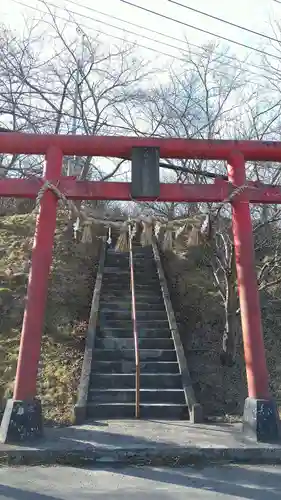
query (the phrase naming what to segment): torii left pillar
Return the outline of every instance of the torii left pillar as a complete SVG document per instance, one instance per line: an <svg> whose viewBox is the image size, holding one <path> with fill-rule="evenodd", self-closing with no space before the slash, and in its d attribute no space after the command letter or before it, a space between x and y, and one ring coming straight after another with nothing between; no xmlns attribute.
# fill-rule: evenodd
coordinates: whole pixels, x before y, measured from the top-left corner
<svg viewBox="0 0 281 500"><path fill-rule="evenodd" d="M32 254L32 263L29 278L27 298L24 316L13 399L8 400L6 406L1 425L0 440L5 443L31 441L42 436L43 430L41 403L36 397L36 384L41 345L41 336L43 328L44 314L48 288L48 282L52 258L52 254L56 224L57 197L52 191L46 191L42 198L39 215L37 219ZM43 181L56 182L61 175L63 156L62 152L56 147L50 147L46 154Z"/></svg>

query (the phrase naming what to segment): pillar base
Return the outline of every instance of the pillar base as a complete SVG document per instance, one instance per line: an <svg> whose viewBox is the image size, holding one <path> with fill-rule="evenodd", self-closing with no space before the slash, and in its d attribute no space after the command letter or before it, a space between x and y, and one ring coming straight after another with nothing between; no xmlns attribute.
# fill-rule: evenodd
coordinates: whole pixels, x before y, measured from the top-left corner
<svg viewBox="0 0 281 500"><path fill-rule="evenodd" d="M272 443L280 440L280 421L276 405L273 400L267 400L251 398L247 398L245 401L243 419L243 431L246 437L248 437L258 442Z"/></svg>
<svg viewBox="0 0 281 500"><path fill-rule="evenodd" d="M201 405L197 403L193 405L193 406L189 416L190 420L190 422L195 424L198 423L202 423L204 422L203 409Z"/></svg>
<svg viewBox="0 0 281 500"><path fill-rule="evenodd" d="M10 399L7 402L1 424L0 433L0 442L5 443L20 443L33 441L42 437L43 435L43 424L41 404L40 400L36 399L29 401L17 401Z"/></svg>
<svg viewBox="0 0 281 500"><path fill-rule="evenodd" d="M73 414L74 420L75 425L80 425L84 423L85 423L86 417L86 406L83 406L75 405Z"/></svg>

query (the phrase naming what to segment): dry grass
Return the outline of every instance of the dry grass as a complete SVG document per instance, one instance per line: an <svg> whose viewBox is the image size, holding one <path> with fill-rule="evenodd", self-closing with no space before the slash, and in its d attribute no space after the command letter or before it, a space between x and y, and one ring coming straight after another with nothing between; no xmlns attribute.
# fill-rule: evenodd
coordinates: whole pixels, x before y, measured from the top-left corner
<svg viewBox="0 0 281 500"><path fill-rule="evenodd" d="M211 273L202 262L202 248L194 248L189 250L187 257L182 258L178 255L167 253L164 258L164 265L169 284L173 304L177 318L197 398L203 404L206 414L210 416L222 416L227 419L241 416L247 391L242 341L242 335L239 341L239 349L235 366L231 368L221 367L219 356L221 349L222 334L224 326L224 312L219 295L212 285L212 277ZM281 415L281 338L280 334L281 326L281 287L261 295L261 303L267 361L269 370L271 391L279 404L279 410Z"/></svg>
<svg viewBox="0 0 281 500"><path fill-rule="evenodd" d="M42 340L41 363L38 380L38 393L42 399L45 422L59 424L70 423L81 369L84 349L84 341L99 251L99 239L90 245L76 244L66 231L65 217L61 217L58 221L55 242L53 263L50 281L44 331ZM34 215L15 215L0 218L0 389L0 401L3 410L6 398L12 394L17 361L28 274L28 263L31 253L35 223Z"/></svg>
<svg viewBox="0 0 281 500"><path fill-rule="evenodd" d="M99 252L99 239L89 245L75 244L65 230L65 218L60 217L57 225L52 272L50 279L48 300L41 354L41 367L38 379L38 393L41 397L46 424L67 424L71 422L73 405L75 401L84 350L84 341ZM223 312L218 295L212 285L212 276L202 264L201 248L190 248L186 260L168 252L164 260L166 273L170 284L171 295L197 396L204 406L208 415L216 415L234 419L240 417L246 393L245 370L243 358L242 343L236 365L232 368L221 368L219 357L223 324ZM28 273L28 263L31 253L35 221L33 215L15 215L0 218L0 410L4 408L5 399L11 396L16 368ZM271 388L275 397L281 402L281 311L280 288L276 288L268 294L262 294L261 301L267 358L271 379Z"/></svg>

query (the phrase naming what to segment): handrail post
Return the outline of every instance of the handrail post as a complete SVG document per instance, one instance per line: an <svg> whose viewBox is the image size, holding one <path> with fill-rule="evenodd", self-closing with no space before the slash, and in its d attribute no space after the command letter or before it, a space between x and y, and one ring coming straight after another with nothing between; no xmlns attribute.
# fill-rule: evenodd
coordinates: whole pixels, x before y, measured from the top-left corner
<svg viewBox="0 0 281 500"><path fill-rule="evenodd" d="M134 341L135 355L135 413L135 418L140 418L140 365L139 348L138 335L136 313L135 285L134 276L134 265L133 261L132 238L132 233L131 224L129 223L129 254L130 276L131 298L131 307L133 330Z"/></svg>

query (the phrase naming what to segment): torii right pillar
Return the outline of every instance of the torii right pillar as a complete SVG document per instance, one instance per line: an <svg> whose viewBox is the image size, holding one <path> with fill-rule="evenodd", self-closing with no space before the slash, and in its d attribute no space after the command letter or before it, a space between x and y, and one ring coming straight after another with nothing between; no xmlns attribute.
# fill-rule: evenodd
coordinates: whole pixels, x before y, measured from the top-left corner
<svg viewBox="0 0 281 500"><path fill-rule="evenodd" d="M243 420L243 430L246 436L261 442L277 442L280 437L280 422L276 405L270 394L268 373L266 361L262 327L259 294L256 275L253 231L249 204L246 191L232 201L232 221L239 295L245 360L248 389L248 396L245 402ZM243 155L237 151L232 154L228 161L228 178L234 188L245 185L246 181L245 161Z"/></svg>

